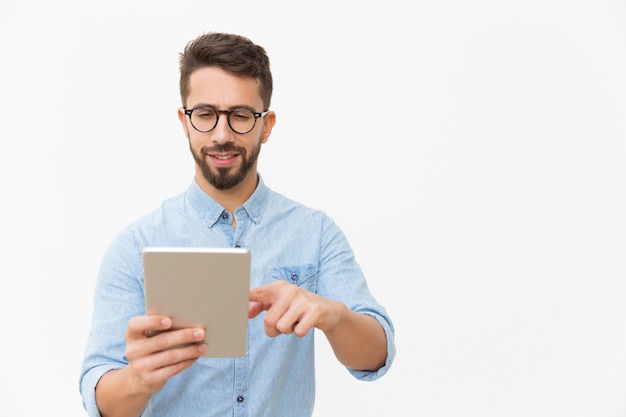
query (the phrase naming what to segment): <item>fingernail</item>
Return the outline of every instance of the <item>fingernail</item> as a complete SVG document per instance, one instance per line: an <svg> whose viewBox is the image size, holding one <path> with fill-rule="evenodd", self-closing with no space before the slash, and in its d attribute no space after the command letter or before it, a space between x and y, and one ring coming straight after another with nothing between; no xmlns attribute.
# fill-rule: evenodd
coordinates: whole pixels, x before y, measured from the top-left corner
<svg viewBox="0 0 626 417"><path fill-rule="evenodd" d="M194 337L197 339L203 339L204 335L204 332L201 330L196 330L194 333Z"/></svg>
<svg viewBox="0 0 626 417"><path fill-rule="evenodd" d="M163 321L161 322L163 326L170 326L171 324L171 320L169 318L165 318L161 320Z"/></svg>
<svg viewBox="0 0 626 417"><path fill-rule="evenodd" d="M203 344L199 345L198 348L199 352L204 353L207 351L207 345Z"/></svg>

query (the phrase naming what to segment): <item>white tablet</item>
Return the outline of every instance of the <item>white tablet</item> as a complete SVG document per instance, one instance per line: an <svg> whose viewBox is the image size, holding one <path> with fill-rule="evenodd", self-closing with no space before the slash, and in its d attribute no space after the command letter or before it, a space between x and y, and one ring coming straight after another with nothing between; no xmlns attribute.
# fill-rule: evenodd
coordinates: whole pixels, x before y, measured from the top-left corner
<svg viewBox="0 0 626 417"><path fill-rule="evenodd" d="M247 338L251 255L248 250L239 248L195 248L173 247L151 247L143 249L144 285L146 308L147 314L158 314L172 317L174 329L189 327L203 327L206 333L207 350L203 357L239 357L245 355Z"/></svg>

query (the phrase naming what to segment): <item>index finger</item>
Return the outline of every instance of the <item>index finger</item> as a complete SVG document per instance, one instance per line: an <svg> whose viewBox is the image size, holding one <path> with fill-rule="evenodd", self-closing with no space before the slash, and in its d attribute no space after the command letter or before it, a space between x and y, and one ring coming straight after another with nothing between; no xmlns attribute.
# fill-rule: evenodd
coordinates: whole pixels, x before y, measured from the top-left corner
<svg viewBox="0 0 626 417"><path fill-rule="evenodd" d="M278 297L281 291L280 288L281 282L278 281L276 282L264 285L251 289L249 293L249 300L252 301L261 303L264 305L271 305Z"/></svg>
<svg viewBox="0 0 626 417"><path fill-rule="evenodd" d="M254 302L258 302L263 303L263 302L266 298L266 291L264 291L264 287L263 286L261 287L257 287L249 290L249 301Z"/></svg>
<svg viewBox="0 0 626 417"><path fill-rule="evenodd" d="M127 336L135 338L143 338L149 336L151 333L170 329L172 325L172 319L166 316L156 315L147 315L145 316L137 316L132 318L129 322L127 330Z"/></svg>

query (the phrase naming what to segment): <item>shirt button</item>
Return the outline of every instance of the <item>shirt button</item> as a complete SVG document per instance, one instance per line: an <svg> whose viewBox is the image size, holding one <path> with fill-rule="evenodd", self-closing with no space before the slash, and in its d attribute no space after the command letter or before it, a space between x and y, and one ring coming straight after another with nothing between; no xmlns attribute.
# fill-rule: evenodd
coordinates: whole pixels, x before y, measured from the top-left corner
<svg viewBox="0 0 626 417"><path fill-rule="evenodd" d="M294 282L298 280L298 275L296 274L292 274L291 279Z"/></svg>
<svg viewBox="0 0 626 417"><path fill-rule="evenodd" d="M238 245L235 245L235 248L239 248L242 246Z"/></svg>
<svg viewBox="0 0 626 417"><path fill-rule="evenodd" d="M242 403L244 401L244 397L243 395L239 395L237 398L237 402Z"/></svg>
<svg viewBox="0 0 626 417"><path fill-rule="evenodd" d="M222 215L222 219L226 220L228 218L228 214L224 213Z"/></svg>

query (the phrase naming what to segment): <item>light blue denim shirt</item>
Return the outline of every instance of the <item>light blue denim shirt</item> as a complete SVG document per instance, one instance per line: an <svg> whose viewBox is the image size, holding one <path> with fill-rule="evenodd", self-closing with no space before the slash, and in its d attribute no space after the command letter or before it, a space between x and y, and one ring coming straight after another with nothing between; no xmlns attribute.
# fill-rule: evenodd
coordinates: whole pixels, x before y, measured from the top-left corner
<svg viewBox="0 0 626 417"><path fill-rule="evenodd" d="M143 283L142 249L151 246L214 247L244 247L251 251L251 288L280 280L285 280L329 299L341 301L356 312L370 315L377 319L386 333L388 355L384 366L375 372L347 369L359 380L375 380L387 372L395 356L394 327L386 312L369 291L362 272L344 235L335 223L324 213L308 208L269 189L260 177L258 187L248 201L231 214L202 191L194 180L185 192L164 202L160 208L131 224L114 238L104 255L95 288L93 317L80 376L80 389L84 406L90 417L100 416L95 399L95 388L101 376L108 371L125 366L128 362L125 356L125 333L128 322L132 317L145 314ZM153 395L143 416L174 417L214 416L287 417L308 416L312 414L315 392L314 329L302 338L292 335L281 335L272 339L265 335L262 314L249 321L247 353L241 358L201 358L192 366L169 380L162 390ZM231 227L233 214L236 221L236 228Z"/></svg>

